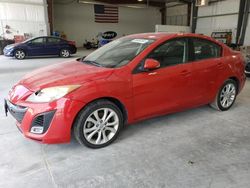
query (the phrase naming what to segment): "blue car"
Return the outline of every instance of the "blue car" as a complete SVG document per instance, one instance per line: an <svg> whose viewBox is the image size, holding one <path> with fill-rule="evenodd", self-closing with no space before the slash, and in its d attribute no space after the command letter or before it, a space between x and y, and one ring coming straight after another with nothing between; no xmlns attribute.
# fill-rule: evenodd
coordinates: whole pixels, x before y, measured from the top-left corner
<svg viewBox="0 0 250 188"><path fill-rule="evenodd" d="M58 55L65 58L70 57L71 54L75 54L77 50L77 49L73 43L69 41L67 41L61 38L55 37L50 37L44 36L42 37L38 37L29 39L20 43L12 44L5 47L3 51L5 56L15 57L17 59L23 59L27 56L41 56L48 55L46 56L54 55Z"/></svg>

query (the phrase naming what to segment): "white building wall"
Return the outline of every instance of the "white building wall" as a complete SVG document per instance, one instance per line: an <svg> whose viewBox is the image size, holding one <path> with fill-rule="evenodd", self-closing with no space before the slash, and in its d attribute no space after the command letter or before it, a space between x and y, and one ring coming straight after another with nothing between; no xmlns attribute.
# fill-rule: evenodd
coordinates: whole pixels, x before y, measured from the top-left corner
<svg viewBox="0 0 250 188"><path fill-rule="evenodd" d="M154 32L156 24L161 24L161 15L159 9L155 8L145 8L139 9L123 7L119 7L119 23L95 23L94 18L94 5L90 4L82 4L75 2L67 5L61 4L54 4L54 31L58 31L66 33L68 39L76 41L77 46L82 46L85 39L90 40L96 36L99 32L103 32L111 30L117 32L118 36L126 35L135 33L148 32Z"/></svg>
<svg viewBox="0 0 250 188"><path fill-rule="evenodd" d="M24 35L22 34L27 33L32 36L36 36L47 35L49 30L48 26L47 15L47 4L45 0L25 0L19 1L11 0L7 1L3 0L0 0L0 36L1 36L5 38L12 39L14 35ZM10 30L11 34L6 33L6 26L10 26L9 32Z"/></svg>
<svg viewBox="0 0 250 188"><path fill-rule="evenodd" d="M155 27L155 31L158 32L171 32L169 33L174 32L189 33L191 32L191 27L187 26L183 26L171 25L156 25Z"/></svg>
<svg viewBox="0 0 250 188"><path fill-rule="evenodd" d="M208 5L210 6L199 7L198 12L198 16L196 32L197 33L205 34L206 35L211 36L212 32L214 31L218 31L231 30L233 33L233 42L235 42L236 31L237 27L238 18L239 4L240 0L225 0L227 1L222 1ZM198 17L206 16L210 16L222 14L229 14L231 13L234 15L218 16L204 18L200 18Z"/></svg>
<svg viewBox="0 0 250 188"><path fill-rule="evenodd" d="M167 20L167 25L178 25L187 26L188 24L188 5L186 4L182 5L180 5L172 7L167 8L166 12L167 12L166 16L167 16L166 22Z"/></svg>

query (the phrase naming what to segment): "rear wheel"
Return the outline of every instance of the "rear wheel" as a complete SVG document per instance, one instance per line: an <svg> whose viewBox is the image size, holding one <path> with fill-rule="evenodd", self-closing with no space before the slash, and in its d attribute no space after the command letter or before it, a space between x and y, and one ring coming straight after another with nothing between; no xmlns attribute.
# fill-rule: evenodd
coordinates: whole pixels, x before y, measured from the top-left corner
<svg viewBox="0 0 250 188"><path fill-rule="evenodd" d="M117 137L120 131L123 126L123 117L122 113L118 107L113 103L107 100L100 100L92 103L88 105L81 111L76 119L74 126L74 135L78 142L92 148L99 148L104 147L108 145L114 141Z"/></svg>
<svg viewBox="0 0 250 188"><path fill-rule="evenodd" d="M237 93L237 84L234 80L230 79L224 83L218 92L216 98L214 102L210 104L212 107L216 109L221 111L225 111L231 108L231 107L234 103L236 99Z"/></svg>
<svg viewBox="0 0 250 188"><path fill-rule="evenodd" d="M22 50L16 50L14 53L15 58L19 60L24 59L26 55L24 51Z"/></svg>
<svg viewBox="0 0 250 188"><path fill-rule="evenodd" d="M70 51L67 49L62 49L60 52L60 56L66 58L70 57Z"/></svg>

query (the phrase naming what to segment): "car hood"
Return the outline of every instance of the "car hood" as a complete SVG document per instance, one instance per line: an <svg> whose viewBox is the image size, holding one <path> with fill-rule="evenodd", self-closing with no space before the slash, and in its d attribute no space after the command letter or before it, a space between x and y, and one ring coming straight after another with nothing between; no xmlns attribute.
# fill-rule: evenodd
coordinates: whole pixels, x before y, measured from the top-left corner
<svg viewBox="0 0 250 188"><path fill-rule="evenodd" d="M13 43L15 44L10 44L6 46L5 45L5 49L11 49L21 44L19 43Z"/></svg>
<svg viewBox="0 0 250 188"><path fill-rule="evenodd" d="M77 61L70 61L72 62L60 63L43 68L39 69L38 69L24 76L24 77L18 84L18 85L22 85L32 91L36 91L44 88L49 87L64 85L79 84L84 84L85 82L92 81L105 78L112 74L113 70L111 69L90 65Z"/></svg>

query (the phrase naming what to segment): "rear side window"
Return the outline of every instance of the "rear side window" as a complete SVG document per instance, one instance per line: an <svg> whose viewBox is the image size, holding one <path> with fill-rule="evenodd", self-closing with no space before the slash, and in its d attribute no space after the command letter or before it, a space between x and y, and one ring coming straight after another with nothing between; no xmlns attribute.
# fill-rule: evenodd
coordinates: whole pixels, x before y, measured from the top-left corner
<svg viewBox="0 0 250 188"><path fill-rule="evenodd" d="M47 38L47 42L50 43L54 43L52 44L59 43L61 42L61 39L55 38Z"/></svg>
<svg viewBox="0 0 250 188"><path fill-rule="evenodd" d="M194 60L200 60L212 58L217 58L221 56L221 47L218 45L212 42L206 40L200 39L193 39L194 55Z"/></svg>

